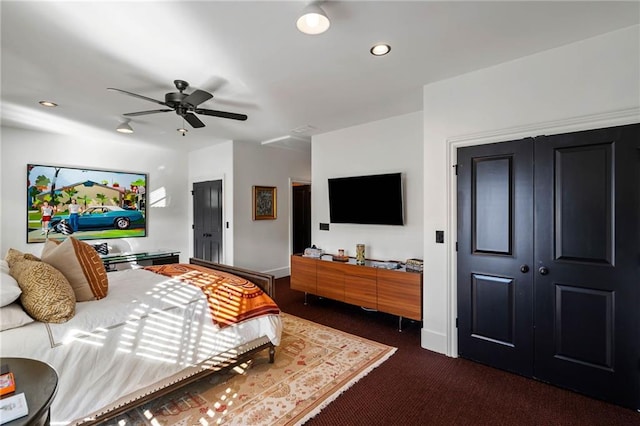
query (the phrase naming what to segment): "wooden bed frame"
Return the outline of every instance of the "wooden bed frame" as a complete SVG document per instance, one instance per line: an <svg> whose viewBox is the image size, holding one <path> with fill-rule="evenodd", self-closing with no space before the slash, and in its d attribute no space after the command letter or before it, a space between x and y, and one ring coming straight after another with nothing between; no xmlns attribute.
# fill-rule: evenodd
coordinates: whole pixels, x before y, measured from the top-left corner
<svg viewBox="0 0 640 426"><path fill-rule="evenodd" d="M188 263L203 266L213 269L234 274L250 281L257 285L274 300L275 298L275 279L273 275L253 271L236 267L213 262L195 258L190 258Z"/></svg>
<svg viewBox="0 0 640 426"><path fill-rule="evenodd" d="M156 391L152 391L129 402L110 409L77 424L86 425L96 425L116 417L134 408L165 395L186 385L207 376L232 367L249 358L256 353L266 349L269 351L269 362L273 364L275 356L275 347L265 336L216 356L216 360L206 363L196 372L178 381L172 383ZM190 258L189 263L233 274L250 281L258 286L273 299L275 298L275 277L272 275L226 265L195 258Z"/></svg>

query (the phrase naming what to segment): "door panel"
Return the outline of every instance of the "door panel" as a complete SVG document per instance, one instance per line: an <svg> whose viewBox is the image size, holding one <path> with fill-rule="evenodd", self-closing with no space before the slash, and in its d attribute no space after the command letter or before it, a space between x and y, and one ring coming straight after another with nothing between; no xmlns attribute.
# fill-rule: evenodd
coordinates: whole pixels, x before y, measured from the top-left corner
<svg viewBox="0 0 640 426"><path fill-rule="evenodd" d="M514 343L515 300L514 287L514 280L510 278L495 277L477 274L472 274L472 285L471 308L472 312L471 327L472 337L484 339L492 342L513 347Z"/></svg>
<svg viewBox="0 0 640 426"><path fill-rule="evenodd" d="M614 309L613 296L612 292L561 285L557 285L555 297L557 303L555 315L556 319L555 330L557 352L556 356L569 362L580 363L593 367L612 370L613 366L612 358L614 346L614 320L613 315ZM584 315L586 311L589 315Z"/></svg>
<svg viewBox="0 0 640 426"><path fill-rule="evenodd" d="M317 294L317 260L312 258L307 258L300 256L295 256L291 256L291 266L290 285L291 289L302 291L306 293Z"/></svg>
<svg viewBox="0 0 640 426"><path fill-rule="evenodd" d="M341 263L335 264L331 262L317 262L317 295L344 302L345 298L345 290L343 266Z"/></svg>
<svg viewBox="0 0 640 426"><path fill-rule="evenodd" d="M535 150L536 173L535 184L536 207L535 214L535 257L537 270L535 284L535 336L536 342L535 377L631 408L640 406L638 363L640 356L640 331L638 309L640 305L640 257L639 163L640 125L634 125L536 138Z"/></svg>
<svg viewBox="0 0 640 426"><path fill-rule="evenodd" d="M193 184L193 203L194 225L193 235L194 241L194 257L219 263L221 262L222 250L222 180L213 181L199 182Z"/></svg>
<svg viewBox="0 0 640 426"><path fill-rule="evenodd" d="M512 229L513 225L512 208L512 183L513 158L509 156L504 158L499 157L479 158L474 158L472 164L472 220L473 254L489 253L507 255L512 254Z"/></svg>
<svg viewBox="0 0 640 426"><path fill-rule="evenodd" d="M421 303L417 303L416 301L422 300L422 274L405 273L399 271L380 268L376 268L377 282L377 310L417 321L422 321L422 317Z"/></svg>
<svg viewBox="0 0 640 426"><path fill-rule="evenodd" d="M533 371L533 302L532 273L528 270L533 261L533 243L531 237L533 222L532 184L533 180L533 152L531 138L519 141L464 148L458 150L458 347L460 356L530 377Z"/></svg>
<svg viewBox="0 0 640 426"><path fill-rule="evenodd" d="M612 143L555 149L554 156L556 178L553 183L555 196L555 222L557 226L555 234L555 259L612 264L613 228L613 170Z"/></svg>

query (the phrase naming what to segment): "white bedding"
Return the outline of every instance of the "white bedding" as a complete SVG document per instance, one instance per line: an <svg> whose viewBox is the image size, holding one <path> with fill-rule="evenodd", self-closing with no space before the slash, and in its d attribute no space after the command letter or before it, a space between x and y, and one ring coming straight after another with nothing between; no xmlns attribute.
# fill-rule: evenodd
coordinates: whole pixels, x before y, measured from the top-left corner
<svg viewBox="0 0 640 426"><path fill-rule="evenodd" d="M214 325L203 295L199 289L142 269L132 269L109 273L109 292L106 298L96 301L77 303L75 317L63 324L47 324L36 322L0 333L0 357L22 357L42 360L54 367L59 375L58 391L51 408L51 424L73 423L144 387L149 387L185 369L246 342L265 336L276 346L280 343L282 324L279 315L268 315L221 329Z"/></svg>

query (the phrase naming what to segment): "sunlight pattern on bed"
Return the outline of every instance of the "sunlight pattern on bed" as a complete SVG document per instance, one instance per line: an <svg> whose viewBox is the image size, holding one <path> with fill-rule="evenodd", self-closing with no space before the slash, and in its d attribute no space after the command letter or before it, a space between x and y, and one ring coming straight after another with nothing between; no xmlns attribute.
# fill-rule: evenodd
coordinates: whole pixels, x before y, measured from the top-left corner
<svg viewBox="0 0 640 426"><path fill-rule="evenodd" d="M279 315L266 315L222 328L215 325L206 298L198 287L186 285L178 279L171 278L140 269L135 269L110 273L110 293L105 299L77 303L75 316L65 324L48 324L35 322L16 329L4 331L0 357L26 357L43 360L53 366L60 374L58 394L52 405L52 424L76 423L78 416L100 411L113 404L127 403L135 398L206 369L216 369L220 364L236 358L240 352L238 348L265 337L275 345L279 345L282 328Z"/></svg>

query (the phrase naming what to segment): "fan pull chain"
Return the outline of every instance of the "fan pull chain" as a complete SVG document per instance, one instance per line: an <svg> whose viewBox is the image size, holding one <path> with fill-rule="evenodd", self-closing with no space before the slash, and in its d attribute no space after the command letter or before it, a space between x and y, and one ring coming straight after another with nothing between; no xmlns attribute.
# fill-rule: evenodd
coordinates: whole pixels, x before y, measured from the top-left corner
<svg viewBox="0 0 640 426"><path fill-rule="evenodd" d="M184 137L188 131L185 126L185 120L183 116L183 126L180 128L176 130L181 133L182 133L183 138Z"/></svg>

